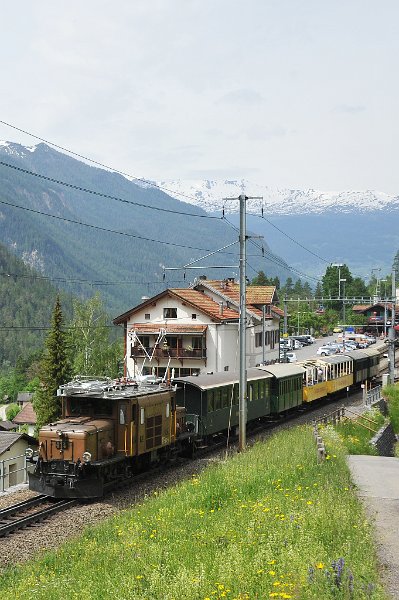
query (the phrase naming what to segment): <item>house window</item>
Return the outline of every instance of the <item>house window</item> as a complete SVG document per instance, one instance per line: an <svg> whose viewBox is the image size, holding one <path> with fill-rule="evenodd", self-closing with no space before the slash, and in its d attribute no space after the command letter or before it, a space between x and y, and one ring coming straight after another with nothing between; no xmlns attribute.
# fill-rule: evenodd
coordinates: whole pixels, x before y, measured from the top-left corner
<svg viewBox="0 0 399 600"><path fill-rule="evenodd" d="M259 347L262 346L262 336L263 338L262 332L258 332L260 333L255 333L255 347Z"/></svg>
<svg viewBox="0 0 399 600"><path fill-rule="evenodd" d="M178 344L178 338L176 337L167 336L169 337L165 338L167 341L167 345L171 348L177 348Z"/></svg>
<svg viewBox="0 0 399 600"><path fill-rule="evenodd" d="M192 319L195 320L193 319L197 319L197 314L195 313L192 314Z"/></svg>
<svg viewBox="0 0 399 600"><path fill-rule="evenodd" d="M176 307L174 308L165 308L163 309L163 313L164 319L168 319L177 318L177 309Z"/></svg>
<svg viewBox="0 0 399 600"><path fill-rule="evenodd" d="M150 340L149 336L139 336L138 338L141 343L143 347L148 348L149 348L150 344Z"/></svg>
<svg viewBox="0 0 399 600"><path fill-rule="evenodd" d="M194 349L198 349L198 350L202 349L202 337L192 337L192 348Z"/></svg>
<svg viewBox="0 0 399 600"><path fill-rule="evenodd" d="M145 313L145 320L150 320L151 316L150 318L150 313Z"/></svg>
<svg viewBox="0 0 399 600"><path fill-rule="evenodd" d="M224 366L224 371L229 371L229 366Z"/></svg>

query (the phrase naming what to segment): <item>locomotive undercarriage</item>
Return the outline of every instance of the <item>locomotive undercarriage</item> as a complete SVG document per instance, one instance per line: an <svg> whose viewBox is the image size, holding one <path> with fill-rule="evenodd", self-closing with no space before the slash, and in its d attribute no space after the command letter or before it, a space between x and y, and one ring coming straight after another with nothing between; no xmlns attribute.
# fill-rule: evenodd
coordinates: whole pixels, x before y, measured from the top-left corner
<svg viewBox="0 0 399 600"><path fill-rule="evenodd" d="M38 493L61 499L89 499L102 497L106 491L118 486L118 484L125 482L136 475L147 470L153 466L166 463L176 457L179 453L178 446L157 449L137 457L128 457L121 455L102 461L95 461L88 463L59 460L44 461L39 458L33 473L29 473L29 488Z"/></svg>

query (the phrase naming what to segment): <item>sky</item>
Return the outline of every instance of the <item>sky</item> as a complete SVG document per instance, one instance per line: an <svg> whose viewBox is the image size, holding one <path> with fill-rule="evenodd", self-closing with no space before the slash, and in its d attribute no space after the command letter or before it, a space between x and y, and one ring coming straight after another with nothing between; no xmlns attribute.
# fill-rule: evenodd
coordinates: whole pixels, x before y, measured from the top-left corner
<svg viewBox="0 0 399 600"><path fill-rule="evenodd" d="M342 190L375 190L399 195L399 173L397 156L399 89L398 0L120 0L116 2L101 0L16 0L3 4L0 28L1 76L0 119L67 148L135 176L156 180L181 179L246 179L264 185L295 189ZM36 141L0 123L0 139L32 145Z"/></svg>

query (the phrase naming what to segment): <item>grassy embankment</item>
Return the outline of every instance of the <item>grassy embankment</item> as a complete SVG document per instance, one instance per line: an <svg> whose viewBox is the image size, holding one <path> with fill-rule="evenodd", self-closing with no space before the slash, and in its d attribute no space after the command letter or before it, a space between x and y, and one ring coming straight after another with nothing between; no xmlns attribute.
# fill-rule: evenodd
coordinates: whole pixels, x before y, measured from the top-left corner
<svg viewBox="0 0 399 600"><path fill-rule="evenodd" d="M310 427L299 427L271 437L267 442L229 460L214 465L182 484L153 496L143 503L96 527L89 527L80 539L65 544L59 551L46 553L37 561L4 572L0 584L0 598L102 599L219 600L223 598L244 600L276 598L311 600L386 598L379 583L374 550L369 527L351 484L343 447L337 435L328 445L328 460L317 465L314 441Z"/></svg>

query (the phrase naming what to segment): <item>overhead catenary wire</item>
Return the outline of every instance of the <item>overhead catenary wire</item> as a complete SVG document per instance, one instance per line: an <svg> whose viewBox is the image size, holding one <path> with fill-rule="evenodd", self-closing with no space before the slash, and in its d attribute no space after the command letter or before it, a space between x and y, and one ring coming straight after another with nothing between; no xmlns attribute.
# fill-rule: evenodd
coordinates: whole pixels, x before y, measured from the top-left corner
<svg viewBox="0 0 399 600"><path fill-rule="evenodd" d="M21 274L0 272L0 277L6 277L16 279L29 279L60 282L65 283L87 283L91 285L98 286L127 285L157 285L162 283L161 279L153 281L134 281L130 280L108 281L92 280L80 278L73 278L55 277L40 275ZM170 283L183 283L183 280L179 279L180 280L169 280Z"/></svg>
<svg viewBox="0 0 399 600"><path fill-rule="evenodd" d="M310 280L317 282L322 281L318 278L302 272L292 267L282 259L278 259L274 254L266 250L262 250L262 246L249 237L249 241L257 248L262 252L262 258L266 258L280 267L304 278ZM223 221L225 222L236 231L239 232L239 229L224 216Z"/></svg>
<svg viewBox="0 0 399 600"><path fill-rule="evenodd" d="M173 214L193 217L197 218L201 218L221 220L221 217L205 214L200 214L192 213L159 207L149 205L125 199L120 197L114 196L86 188L67 182L60 180L22 168L0 160L0 165L34 177L84 193L91 194L102 198L109 199L123 203L140 207L147 209Z"/></svg>
<svg viewBox="0 0 399 600"><path fill-rule="evenodd" d="M195 217L221 220L225 220L231 226L236 229L234 225L225 218L224 205L223 208L223 216L219 217L207 214L201 215L157 207L150 206L92 190L30 171L2 161L0 161L1 165L17 170L30 175L36 177L86 193L93 194L105 198L150 209L169 213ZM188 195L170 190L151 181L143 178L136 177L80 154L5 121L0 120L0 123L61 150L113 172L117 173L134 180L139 181L153 187L160 189L173 195L178 194L191 200L196 200L196 197ZM262 207L262 214L250 213L247 214L264 220L288 239L316 258L328 264L332 262L314 252L288 234L264 216ZM273 253L266 251L266 257L280 267L286 269L299 276L315 281L320 281L320 279L302 272L289 265L284 261L279 261L277 257ZM210 251L207 249L179 245L169 242L157 240L153 240L136 236L140 239L182 247L205 251ZM69 221L79 224L123 235L130 235L130 237L136 237L131 234L109 230L92 225L75 221ZM54 218L61 218L45 213L41 213ZM262 246L256 246L261 250L263 251ZM33 209L24 208L28 211ZM252 244L256 245L251 239ZM24 207L14 206L18 208Z"/></svg>
<svg viewBox="0 0 399 600"><path fill-rule="evenodd" d="M55 215L34 209L15 204L0 199L0 204L23 210L37 214L66 222L79 225L98 230L131 238L139 239L145 241L167 245L176 247L189 249L208 252L213 250L207 248L195 247L187 245L170 242L163 240L159 240L125 232L105 228L84 222Z"/></svg>
<svg viewBox="0 0 399 600"><path fill-rule="evenodd" d="M197 199L193 196L175 190L171 190L150 180L132 175L90 158L80 153L78 153L17 126L1 119L0 123L6 126L47 144L53 147L110 171L119 174L132 180L139 181L147 185L164 191L174 196L178 195L191 201L196 202ZM263 213L263 205L262 208L262 214L248 213L248 215L263 219L288 239L318 259L327 264L331 264L332 262L314 252L299 242L265 217ZM186 213L190 216L219 219L221 218L210 215L197 215L190 213ZM314 277L303 274L301 275L311 279L316 280ZM223 217L225 216L224 205L223 206ZM293 267L291 270L294 272Z"/></svg>
<svg viewBox="0 0 399 600"><path fill-rule="evenodd" d="M0 123L15 130L25 134L31 137L70 154L110 171L121 175L125 177L142 183L173 195L175 194L190 200L195 200L194 197L184 193L171 190L152 181L147 179L135 176L109 166L105 164L85 156L84 155L73 151L69 149L30 132L14 125L3 120L0 120Z"/></svg>

